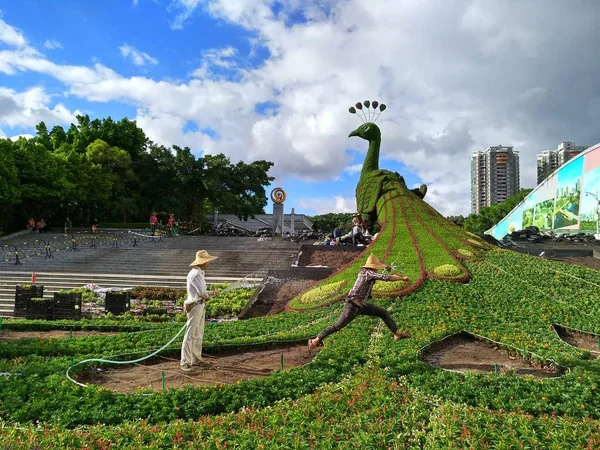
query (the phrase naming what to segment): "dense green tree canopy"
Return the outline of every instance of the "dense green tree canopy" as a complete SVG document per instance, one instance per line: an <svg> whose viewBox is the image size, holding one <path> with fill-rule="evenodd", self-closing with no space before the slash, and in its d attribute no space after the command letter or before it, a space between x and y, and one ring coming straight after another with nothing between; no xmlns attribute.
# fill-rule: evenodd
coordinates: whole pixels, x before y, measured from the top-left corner
<svg viewBox="0 0 600 450"><path fill-rule="evenodd" d="M533 189L521 189L519 193L510 197L502 203L490 206L491 207L482 208L479 214L470 214L464 221L463 225L468 231L476 233L482 233L489 229L498 223L528 195Z"/></svg>
<svg viewBox="0 0 600 450"><path fill-rule="evenodd" d="M314 225L314 228L319 230L323 232L330 233L337 227L350 227L352 223L352 213L329 213L310 217L310 218Z"/></svg>
<svg viewBox="0 0 600 450"><path fill-rule="evenodd" d="M164 220L172 212L178 220L202 221L206 213L216 209L224 213L233 213L244 219L262 212L267 203L265 188L274 179L267 174L273 163L267 161L241 162L233 163L224 154L196 157L189 148L167 147L151 142L135 121L124 119L116 122L110 118L92 120L87 116L77 116L77 121L66 130L56 125L50 131L44 122L37 125L35 138L18 140L0 139L0 231L23 228L28 218L45 219L52 227L61 224L68 215L76 226L87 226L93 218L106 222L129 222L146 221L153 210Z"/></svg>

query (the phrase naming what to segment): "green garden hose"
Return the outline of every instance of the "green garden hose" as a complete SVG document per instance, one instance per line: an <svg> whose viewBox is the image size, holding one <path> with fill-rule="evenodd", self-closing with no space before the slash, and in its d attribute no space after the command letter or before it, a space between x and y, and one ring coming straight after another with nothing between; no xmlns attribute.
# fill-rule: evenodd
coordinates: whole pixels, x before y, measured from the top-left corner
<svg viewBox="0 0 600 450"><path fill-rule="evenodd" d="M82 364L88 362L96 362L116 364L131 364L138 363L145 360L150 358L156 355L165 349L176 340L181 333L186 329L187 323L182 326L182 327L172 339L163 346L146 356L133 360L120 361L116 360L112 360L101 358L96 358L86 359L78 362L72 365L67 369L66 374L67 378L74 383L78 385L84 387L88 386L77 381L70 377L69 373L74 367Z"/></svg>

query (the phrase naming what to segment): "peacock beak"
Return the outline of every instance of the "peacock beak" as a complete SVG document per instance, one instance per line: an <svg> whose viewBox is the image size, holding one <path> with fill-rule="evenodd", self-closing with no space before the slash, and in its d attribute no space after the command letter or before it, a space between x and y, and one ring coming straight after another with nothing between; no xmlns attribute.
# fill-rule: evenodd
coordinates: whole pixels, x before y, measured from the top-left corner
<svg viewBox="0 0 600 450"><path fill-rule="evenodd" d="M353 131L349 134L348 138L349 137L359 136L359 130L357 129Z"/></svg>

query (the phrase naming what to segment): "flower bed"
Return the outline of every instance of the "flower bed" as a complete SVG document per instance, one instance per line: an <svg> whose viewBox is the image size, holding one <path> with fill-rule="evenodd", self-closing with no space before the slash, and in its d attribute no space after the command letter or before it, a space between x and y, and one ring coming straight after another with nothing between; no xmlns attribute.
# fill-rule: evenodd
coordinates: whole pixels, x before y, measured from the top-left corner
<svg viewBox="0 0 600 450"><path fill-rule="evenodd" d="M96 337L0 341L0 372L9 373L0 384L0 396L3 442L10 447L67 448L126 446L141 448L168 448L180 446L200 447L279 448L299 447L332 448L347 446L371 448L486 448L600 448L600 359L591 358L589 352L565 344L555 333L552 323L600 335L600 272L502 250L481 251L464 243L473 236L432 226L439 219L427 212L420 219L443 241L453 262L458 249L467 248L478 257L463 262L472 276L467 284L422 278L420 287L399 300L385 297L374 302L388 309L402 330L412 333L412 338L396 342L378 319L359 316L347 327L326 339L324 348L310 364L239 384L165 391L150 396L117 394L92 386L84 388L73 385L63 376L72 361L114 355L134 359L164 345L183 325L167 315L164 322L152 323L131 314L104 318L98 323L118 327L147 327L150 331ZM459 375L431 368L417 357L420 349L463 329L510 350L536 365L552 360L569 369L559 378L543 379L500 373L496 375ZM312 337L335 320L343 305L334 305L246 320L206 324L205 346L268 346ZM424 250L432 235L424 226L419 232L400 223L386 225L381 238L349 267L360 267L370 250L385 255L408 275L412 287L423 272L420 265L436 255ZM92 326L93 320L50 322L5 320L3 326ZM380 206L403 215L404 202L394 202L387 195ZM324 286L351 280L353 276L337 273ZM414 225L405 210L402 220ZM455 264L443 257L438 265ZM422 208L415 202L413 212Z"/></svg>

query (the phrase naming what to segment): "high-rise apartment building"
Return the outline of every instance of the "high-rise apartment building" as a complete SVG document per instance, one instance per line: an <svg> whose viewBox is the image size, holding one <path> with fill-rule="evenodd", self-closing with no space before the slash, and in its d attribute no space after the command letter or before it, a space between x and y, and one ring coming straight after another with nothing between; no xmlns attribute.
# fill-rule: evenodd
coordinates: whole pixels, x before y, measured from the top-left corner
<svg viewBox="0 0 600 450"><path fill-rule="evenodd" d="M574 142L567 141L561 142L557 148L557 153L558 165L559 167L575 156L579 154L589 147L587 146L575 146Z"/></svg>
<svg viewBox="0 0 600 450"><path fill-rule="evenodd" d="M572 158L588 148L587 146L577 146L573 143L575 142L565 141L559 144L556 150L547 150L537 155L537 184L539 184L545 180L552 172Z"/></svg>
<svg viewBox="0 0 600 450"><path fill-rule="evenodd" d="M501 203L511 196L519 192L520 187L519 154L512 146L499 146L490 147L484 151L473 152L471 162L471 211L477 214L482 208L496 204Z"/></svg>
<svg viewBox="0 0 600 450"><path fill-rule="evenodd" d="M547 150L537 155L537 183L538 185L548 177L548 175L558 168L558 163L557 152L552 150Z"/></svg>

